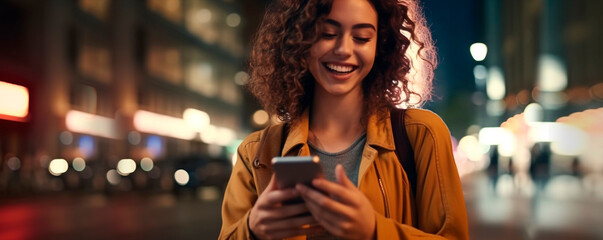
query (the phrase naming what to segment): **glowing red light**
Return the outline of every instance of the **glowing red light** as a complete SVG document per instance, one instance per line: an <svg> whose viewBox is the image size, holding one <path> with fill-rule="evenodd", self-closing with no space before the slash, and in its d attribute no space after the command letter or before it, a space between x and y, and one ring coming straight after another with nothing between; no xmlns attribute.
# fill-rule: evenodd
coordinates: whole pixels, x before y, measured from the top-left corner
<svg viewBox="0 0 603 240"><path fill-rule="evenodd" d="M14 121L26 121L29 114L29 92L27 88L23 86L18 85L0 81L0 119L4 119Z"/></svg>

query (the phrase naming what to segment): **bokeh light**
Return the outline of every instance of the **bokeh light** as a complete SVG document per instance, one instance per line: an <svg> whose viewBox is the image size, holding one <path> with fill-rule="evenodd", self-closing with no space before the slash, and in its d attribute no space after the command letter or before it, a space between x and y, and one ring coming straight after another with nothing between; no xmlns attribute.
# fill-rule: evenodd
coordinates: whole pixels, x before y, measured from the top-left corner
<svg viewBox="0 0 603 240"><path fill-rule="evenodd" d="M116 185L120 183L121 181L121 177L119 173L114 169L110 169L112 170L107 171L106 176L107 181L112 185Z"/></svg>
<svg viewBox="0 0 603 240"><path fill-rule="evenodd" d="M174 174L174 178L177 183L182 186L186 185L189 181L189 176L188 172L182 169L178 169Z"/></svg>
<svg viewBox="0 0 603 240"><path fill-rule="evenodd" d="M196 131L201 132L210 125L210 117L207 113L200 110L195 109L191 108L187 108L183 113L183 118L186 122L190 128Z"/></svg>
<svg viewBox="0 0 603 240"><path fill-rule="evenodd" d="M470 51L471 55L475 61L483 61L486 57L488 49L485 43L473 43L470 47Z"/></svg>
<svg viewBox="0 0 603 240"><path fill-rule="evenodd" d="M210 22L212 18L212 14L210 10L205 8L203 9L199 9L195 14L195 20L200 22L201 23L208 23Z"/></svg>
<svg viewBox="0 0 603 240"><path fill-rule="evenodd" d="M486 82L488 74L487 68L483 65L476 65L473 70L474 77L475 79L475 83L478 88L483 88L486 86Z"/></svg>
<svg viewBox="0 0 603 240"><path fill-rule="evenodd" d="M23 120L23 118L27 117L29 113L29 92L27 88L23 86L18 85L0 81L0 118L6 118L2 116L10 117L14 117L10 120Z"/></svg>
<svg viewBox="0 0 603 240"><path fill-rule="evenodd" d="M567 75L565 66L560 58L549 54L545 54L540 57L538 65L538 86L540 89L540 91L549 92L558 92L564 90L567 86Z"/></svg>
<svg viewBox="0 0 603 240"><path fill-rule="evenodd" d="M227 15L226 20L226 24L231 27L235 27L239 26L241 22L241 16L235 13L230 13L232 14Z"/></svg>
<svg viewBox="0 0 603 240"><path fill-rule="evenodd" d="M236 84L242 86L248 83L249 79L249 75L245 72L244 71L240 71L235 74L234 80Z"/></svg>
<svg viewBox="0 0 603 240"><path fill-rule="evenodd" d="M60 142L65 145L71 145L73 142L73 134L71 132L67 131L64 131L60 133L59 138Z"/></svg>
<svg viewBox="0 0 603 240"><path fill-rule="evenodd" d="M142 158L140 162L140 166L142 170L148 172L152 170L154 166L154 163L152 159L147 157L143 158Z"/></svg>
<svg viewBox="0 0 603 240"><path fill-rule="evenodd" d="M253 115L252 120L253 118L253 123L258 126L262 126L268 123L269 119L269 114L264 110L257 110Z"/></svg>
<svg viewBox="0 0 603 240"><path fill-rule="evenodd" d="M13 171L16 171L20 169L21 167L21 160L19 158L15 157L12 157L8 159L7 164L8 168Z"/></svg>
<svg viewBox="0 0 603 240"><path fill-rule="evenodd" d="M141 141L141 137L140 133L139 133L135 131L130 131L128 134L127 139L128 137L128 142L133 145L138 145Z"/></svg>
<svg viewBox="0 0 603 240"><path fill-rule="evenodd" d="M122 159L118 162L117 167L117 171L120 175L125 176L126 176L132 173L136 170L136 164L134 160L130 159Z"/></svg>
<svg viewBox="0 0 603 240"><path fill-rule="evenodd" d="M502 100L504 97L506 92L505 83L505 82L502 70L498 67L491 67L488 71L488 75L486 87L486 92L489 99L494 100Z"/></svg>
<svg viewBox="0 0 603 240"><path fill-rule="evenodd" d="M59 176L64 173L68 170L68 162L64 159L54 159L50 161L48 169L51 174L55 176Z"/></svg>
<svg viewBox="0 0 603 240"><path fill-rule="evenodd" d="M82 158L78 158L80 157L73 159L72 164L72 166L74 170L79 172L83 171L86 167L86 161Z"/></svg>

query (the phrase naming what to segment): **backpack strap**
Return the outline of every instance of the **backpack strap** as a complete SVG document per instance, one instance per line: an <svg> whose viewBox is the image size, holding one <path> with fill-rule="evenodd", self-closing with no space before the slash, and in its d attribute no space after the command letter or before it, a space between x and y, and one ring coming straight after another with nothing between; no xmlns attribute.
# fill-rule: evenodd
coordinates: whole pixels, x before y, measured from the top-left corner
<svg viewBox="0 0 603 240"><path fill-rule="evenodd" d="M400 163L408 178L410 185L412 189L413 196L416 196L417 181L416 164L415 166L414 152L410 143L405 127L405 109L392 108L390 112L391 118L392 131L396 148L395 152Z"/></svg>

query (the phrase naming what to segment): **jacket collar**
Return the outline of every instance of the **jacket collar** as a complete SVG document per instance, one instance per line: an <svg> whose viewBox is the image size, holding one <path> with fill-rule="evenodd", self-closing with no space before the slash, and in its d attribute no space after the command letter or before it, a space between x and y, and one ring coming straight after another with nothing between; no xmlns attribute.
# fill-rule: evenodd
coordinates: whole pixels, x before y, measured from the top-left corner
<svg viewBox="0 0 603 240"><path fill-rule="evenodd" d="M368 120L367 135L367 144L374 147L378 147L390 150L395 150L395 145L392 130L389 111L381 113L376 113L371 115ZM305 155L309 154L309 149L307 145L307 141L309 129L309 109L306 109L299 120L291 125L284 145L283 144L282 156L291 155L299 155L295 153L290 152L300 146L302 147L301 155Z"/></svg>
<svg viewBox="0 0 603 240"><path fill-rule="evenodd" d="M390 118L390 111L385 111L383 112L378 112L371 115L368 120L367 135L367 144L374 147L378 147L390 150L395 150L395 145Z"/></svg>
<svg viewBox="0 0 603 240"><path fill-rule="evenodd" d="M293 149L301 145L301 147L307 149L309 155L309 149L307 145L307 141L309 128L309 109L307 108L303 113L299 121L294 122L289 128L288 134L284 146L283 144L282 156L293 155L301 155L296 153L290 153Z"/></svg>

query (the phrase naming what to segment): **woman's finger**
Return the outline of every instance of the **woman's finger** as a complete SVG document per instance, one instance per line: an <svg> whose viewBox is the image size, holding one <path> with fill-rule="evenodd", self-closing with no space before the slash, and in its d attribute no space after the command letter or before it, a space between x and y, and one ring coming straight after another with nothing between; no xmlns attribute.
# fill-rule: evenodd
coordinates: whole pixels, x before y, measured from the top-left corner
<svg viewBox="0 0 603 240"><path fill-rule="evenodd" d="M335 183L325 179L316 179L312 181L312 186L316 189L326 194L332 198L343 203L348 205L354 203L353 195L351 194L350 190L354 190L355 187L351 188L351 189L337 183Z"/></svg>
<svg viewBox="0 0 603 240"><path fill-rule="evenodd" d="M339 234L341 231L341 226L346 220L340 216L336 214L330 213L327 211L322 210L322 208L315 203L307 200L308 209L309 208L312 215L316 220L324 229L333 234Z"/></svg>
<svg viewBox="0 0 603 240"><path fill-rule="evenodd" d="M273 173L269 182L269 183L265 189L265 191L277 190L275 189L277 189L276 178L274 173Z"/></svg>
<svg viewBox="0 0 603 240"><path fill-rule="evenodd" d="M262 207L270 207L268 208L279 206L284 202L286 201L295 199L300 197L300 196L299 192L295 189L293 188L289 188L291 189L278 190L274 190L266 193L266 196L264 197L264 201L261 206Z"/></svg>
<svg viewBox="0 0 603 240"><path fill-rule="evenodd" d="M274 232L270 234L270 237L274 239L280 239L298 236L303 235L315 234L324 232L325 230L324 228L318 225L316 226L311 226L302 228L290 229Z"/></svg>
<svg viewBox="0 0 603 240"><path fill-rule="evenodd" d="M258 207L263 208L271 208L277 206L279 206L282 202L298 198L300 197L298 191L293 188L285 189L278 189L276 182L275 174L273 174L269 183L264 192L260 196L257 203Z"/></svg>
<svg viewBox="0 0 603 240"><path fill-rule="evenodd" d="M328 219L332 221L342 220L348 216L348 211L352 209L350 209L341 203L336 201L325 195L320 192L306 186L300 184L297 187L308 208L316 218L323 218Z"/></svg>
<svg viewBox="0 0 603 240"><path fill-rule="evenodd" d="M341 185L349 189L350 188L356 188L356 187L352 181L348 178L342 165L341 164L337 164L335 169L335 173L336 181Z"/></svg>
<svg viewBox="0 0 603 240"><path fill-rule="evenodd" d="M267 210L269 213L269 219L280 219L293 217L304 213L308 213L309 211L305 203L300 203L298 204L284 205L280 207L269 210Z"/></svg>
<svg viewBox="0 0 603 240"><path fill-rule="evenodd" d="M266 225L265 230L267 233L271 233L285 230L290 229L296 229L304 227L306 225L315 225L319 223L310 215L307 216L293 217L290 218L280 219L264 224Z"/></svg>

